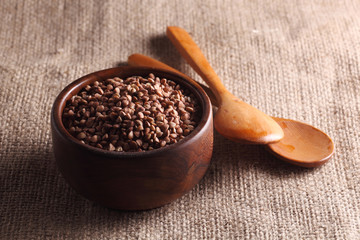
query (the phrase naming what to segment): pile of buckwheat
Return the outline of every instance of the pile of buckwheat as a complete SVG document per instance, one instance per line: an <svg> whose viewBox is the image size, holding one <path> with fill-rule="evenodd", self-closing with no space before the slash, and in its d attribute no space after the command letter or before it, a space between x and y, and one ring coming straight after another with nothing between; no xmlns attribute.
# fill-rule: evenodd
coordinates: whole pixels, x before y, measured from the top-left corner
<svg viewBox="0 0 360 240"><path fill-rule="evenodd" d="M112 151L126 152L129 151L143 151L155 149L178 142L190 133L196 126L200 117L198 113L199 107L197 100L189 90L183 88L173 81L163 78L155 77L152 73L146 78L138 76L130 77L124 80L117 77L101 81L96 81L92 84L85 87L79 93L68 100L63 113L63 124L70 134L85 144Z"/></svg>

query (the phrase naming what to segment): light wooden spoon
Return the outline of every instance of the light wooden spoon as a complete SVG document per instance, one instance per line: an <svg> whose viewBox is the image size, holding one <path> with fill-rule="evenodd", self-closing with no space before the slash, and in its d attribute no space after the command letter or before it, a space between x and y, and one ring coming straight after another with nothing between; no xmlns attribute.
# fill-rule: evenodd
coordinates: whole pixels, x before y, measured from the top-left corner
<svg viewBox="0 0 360 240"><path fill-rule="evenodd" d="M310 125L300 122L288 119L272 117L282 128L284 132L284 138L278 142L267 145L266 148L277 157L292 164L304 167L316 167L322 165L330 159L334 152L334 144L330 137L326 134ZM128 65L159 68L171 71L181 75L189 81L196 84L196 82L188 76L169 66L161 62L146 56L139 54L134 54L128 57ZM214 95L208 87L198 82L204 90L205 90L214 106L219 106Z"/></svg>
<svg viewBox="0 0 360 240"><path fill-rule="evenodd" d="M167 27L167 35L174 45L191 66L202 78L209 86L215 96L218 103L218 110L214 118L214 127L221 135L234 141L242 142L246 143L265 144L276 142L283 138L284 134L282 128L269 116L257 109L237 98L227 90L206 59L200 49L184 29L177 27Z"/></svg>

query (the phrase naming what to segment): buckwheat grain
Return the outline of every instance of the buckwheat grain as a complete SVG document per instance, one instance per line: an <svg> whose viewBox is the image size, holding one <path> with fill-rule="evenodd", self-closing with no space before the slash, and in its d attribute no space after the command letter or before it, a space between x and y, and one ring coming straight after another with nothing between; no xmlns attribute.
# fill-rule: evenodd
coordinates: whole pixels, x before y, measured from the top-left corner
<svg viewBox="0 0 360 240"><path fill-rule="evenodd" d="M146 151L163 147L180 141L194 130L199 120L199 106L197 100L189 90L183 88L174 81L154 76L154 74L150 74L146 78L135 76L124 79L116 77L102 81L96 81L92 84L85 87L68 101L64 109L63 116L63 123L69 133L83 143L106 150L123 152L132 151Z"/></svg>

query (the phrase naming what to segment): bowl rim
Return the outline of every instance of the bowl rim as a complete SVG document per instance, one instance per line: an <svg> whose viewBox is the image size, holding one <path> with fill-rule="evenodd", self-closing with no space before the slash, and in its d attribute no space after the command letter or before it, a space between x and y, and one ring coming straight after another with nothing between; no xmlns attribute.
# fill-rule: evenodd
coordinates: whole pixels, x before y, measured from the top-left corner
<svg viewBox="0 0 360 240"><path fill-rule="evenodd" d="M149 67L125 66L116 67L105 69L90 73L77 79L66 86L55 99L51 112L51 126L63 140L70 142L79 148L94 154L103 155L114 158L125 157L129 158L148 157L170 151L175 148L190 143L200 134L201 134L206 130L205 126L212 120L212 106L209 98L200 85L194 81L190 81L178 74L167 70ZM62 122L62 113L68 99L69 99L80 91L85 86L97 80L99 81L119 75L121 71L147 72L147 74L154 73L155 77L158 74L171 76L171 79L167 76L166 78L174 81L179 82L192 92L198 100L202 110L201 117L196 127L190 134L180 141L167 146L147 151L139 152L123 152L111 151L99 148L86 144L82 143L68 132ZM131 76L145 76L140 74L138 75L128 75Z"/></svg>

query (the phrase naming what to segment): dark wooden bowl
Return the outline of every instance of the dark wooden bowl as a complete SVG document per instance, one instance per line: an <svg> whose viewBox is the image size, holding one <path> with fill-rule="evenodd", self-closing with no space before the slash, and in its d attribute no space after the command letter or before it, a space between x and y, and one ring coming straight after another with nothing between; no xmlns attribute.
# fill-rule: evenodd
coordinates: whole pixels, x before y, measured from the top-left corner
<svg viewBox="0 0 360 240"><path fill-rule="evenodd" d="M140 67L118 67L89 74L75 81L69 85L59 94L54 103L51 115L51 123L54 155L61 173L68 183L79 193L89 199L107 207L125 210L139 210L155 208L168 203L182 196L197 184L203 177L209 165L213 148L213 124L211 104L206 94L199 85L192 84L179 75L162 70ZM198 99L201 106L202 115L199 124L192 133L181 141L166 147L144 152L117 152L104 150L80 143L77 139L71 136L64 127L62 121L62 113L68 99L79 92L83 87L97 80L99 81L117 76L123 78L137 75L146 77L149 73L153 73L157 76L173 80L191 91Z"/></svg>

